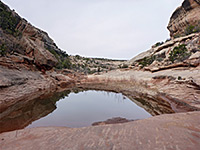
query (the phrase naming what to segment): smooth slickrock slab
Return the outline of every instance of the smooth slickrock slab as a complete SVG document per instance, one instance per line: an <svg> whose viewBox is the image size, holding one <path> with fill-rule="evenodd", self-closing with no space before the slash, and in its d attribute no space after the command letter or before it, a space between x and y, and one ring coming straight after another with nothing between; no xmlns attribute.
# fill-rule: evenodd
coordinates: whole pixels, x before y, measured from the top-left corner
<svg viewBox="0 0 200 150"><path fill-rule="evenodd" d="M0 134L0 149L3 150L67 150L104 150L102 149L111 150L169 150L198 150L200 146L200 112L192 112L188 113L166 115L163 115L143 120L121 124L100 126L92 127L80 128L76 129L76 128L55 127L37 128L21 130L5 133Z"/></svg>

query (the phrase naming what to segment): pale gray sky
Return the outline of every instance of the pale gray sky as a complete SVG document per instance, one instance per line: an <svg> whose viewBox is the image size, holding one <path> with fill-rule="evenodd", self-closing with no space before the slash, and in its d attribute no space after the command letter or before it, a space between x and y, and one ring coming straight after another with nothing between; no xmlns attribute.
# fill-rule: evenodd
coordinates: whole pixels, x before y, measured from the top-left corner
<svg viewBox="0 0 200 150"><path fill-rule="evenodd" d="M35 26L47 32L50 36L61 49L67 51L68 54L77 55L75 54L91 57L101 57L123 59L130 59L136 55L150 48L155 43L159 41L164 41L169 37L169 33L166 27L169 21L170 16L177 7L180 6L183 0L1 0L4 2Z"/></svg>

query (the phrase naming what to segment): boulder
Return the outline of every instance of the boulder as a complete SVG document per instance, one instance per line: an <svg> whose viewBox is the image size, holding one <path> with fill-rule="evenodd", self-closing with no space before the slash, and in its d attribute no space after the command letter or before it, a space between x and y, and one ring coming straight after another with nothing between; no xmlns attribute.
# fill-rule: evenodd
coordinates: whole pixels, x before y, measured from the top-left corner
<svg viewBox="0 0 200 150"><path fill-rule="evenodd" d="M72 87L70 86L75 84L75 81L71 78L67 76L62 74L52 73L51 76L52 77L56 80L58 81L57 84L58 86L62 88L70 87Z"/></svg>
<svg viewBox="0 0 200 150"><path fill-rule="evenodd" d="M200 24L200 1L198 0L184 0L184 3L183 1L182 6L178 7L172 15L170 19L170 21L167 28L170 32L170 36L173 38L177 36L180 36L185 34L185 31L186 29L189 25L196 26Z"/></svg>
<svg viewBox="0 0 200 150"><path fill-rule="evenodd" d="M34 61L37 66L45 66L46 70L48 68L51 68L55 66L58 61L57 60L50 52L42 48L35 48L34 53Z"/></svg>
<svg viewBox="0 0 200 150"><path fill-rule="evenodd" d="M69 77L61 74L58 74L54 73L56 74L52 73L54 74L50 75L58 81L70 81L73 80Z"/></svg>
<svg viewBox="0 0 200 150"><path fill-rule="evenodd" d="M120 117L116 117L116 118L107 119L106 121L101 121L92 123L92 126L104 125L109 124L113 124L126 123L131 121L135 121L133 120L129 120L125 118Z"/></svg>

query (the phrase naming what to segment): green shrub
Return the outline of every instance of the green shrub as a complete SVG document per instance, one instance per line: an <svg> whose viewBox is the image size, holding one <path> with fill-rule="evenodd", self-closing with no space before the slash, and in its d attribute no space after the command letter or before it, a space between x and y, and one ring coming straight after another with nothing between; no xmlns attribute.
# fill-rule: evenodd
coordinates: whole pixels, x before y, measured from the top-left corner
<svg viewBox="0 0 200 150"><path fill-rule="evenodd" d="M97 72L101 72L101 68L99 67L98 66Z"/></svg>
<svg viewBox="0 0 200 150"><path fill-rule="evenodd" d="M81 65L82 68L86 68L86 65L84 64Z"/></svg>
<svg viewBox="0 0 200 150"><path fill-rule="evenodd" d="M67 57L62 63L62 68L72 69L71 68L72 65L69 59Z"/></svg>
<svg viewBox="0 0 200 150"><path fill-rule="evenodd" d="M182 80L182 77L180 76L178 76L178 80Z"/></svg>
<svg viewBox="0 0 200 150"><path fill-rule="evenodd" d="M166 58L166 57L165 53L161 53L163 54L159 54L154 56L156 61L161 62Z"/></svg>
<svg viewBox="0 0 200 150"><path fill-rule="evenodd" d="M164 42L157 42L155 45L155 47L157 47L164 44Z"/></svg>
<svg viewBox="0 0 200 150"><path fill-rule="evenodd" d="M44 47L52 54L53 54L58 61L58 63L55 67L58 69L64 69L62 68L71 69L72 67L72 65L69 58L69 55L64 51L57 52L56 50L49 46L45 45Z"/></svg>
<svg viewBox="0 0 200 150"><path fill-rule="evenodd" d="M175 34L173 36L174 38L178 38L182 36L180 33Z"/></svg>
<svg viewBox="0 0 200 150"><path fill-rule="evenodd" d="M148 57L145 57L141 60L139 61L139 65L142 65L142 68L153 63L156 58L156 56L152 56Z"/></svg>
<svg viewBox="0 0 200 150"><path fill-rule="evenodd" d="M184 60L188 58L191 54L192 53L189 53L185 45L186 44L181 44L183 45L180 45L176 47L170 52L169 56L169 60L173 63L176 61L178 61L179 62Z"/></svg>
<svg viewBox="0 0 200 150"><path fill-rule="evenodd" d="M51 49L47 49L49 52L55 56L58 61L60 58L58 54L57 54L55 50Z"/></svg>
<svg viewBox="0 0 200 150"><path fill-rule="evenodd" d="M194 25L188 25L185 30L185 34L188 35L194 33L200 32L200 25L192 26Z"/></svg>
<svg viewBox="0 0 200 150"><path fill-rule="evenodd" d="M75 55L75 58L79 60L81 59L81 56L79 55Z"/></svg>
<svg viewBox="0 0 200 150"><path fill-rule="evenodd" d="M5 44L1 44L0 47L0 56L5 56L6 54L7 49Z"/></svg>
<svg viewBox="0 0 200 150"><path fill-rule="evenodd" d="M63 57L68 57L69 55L65 52L67 51L61 51L62 58Z"/></svg>
<svg viewBox="0 0 200 150"><path fill-rule="evenodd" d="M20 19L12 15L12 12L8 11L4 4L1 1L0 4L0 27L7 33L12 35L16 37L21 35L22 33L20 31L16 30L16 28L20 20Z"/></svg>
<svg viewBox="0 0 200 150"><path fill-rule="evenodd" d="M72 68L75 69L77 68L77 65L76 64L72 64Z"/></svg>
<svg viewBox="0 0 200 150"><path fill-rule="evenodd" d="M185 34L188 35L194 32L194 28L196 28L192 25L188 25L190 26L187 26L185 30Z"/></svg>
<svg viewBox="0 0 200 150"><path fill-rule="evenodd" d="M94 70L88 70L88 74L93 74L98 71Z"/></svg>
<svg viewBox="0 0 200 150"><path fill-rule="evenodd" d="M168 40L167 38L165 42L167 42L171 40L170 37Z"/></svg>

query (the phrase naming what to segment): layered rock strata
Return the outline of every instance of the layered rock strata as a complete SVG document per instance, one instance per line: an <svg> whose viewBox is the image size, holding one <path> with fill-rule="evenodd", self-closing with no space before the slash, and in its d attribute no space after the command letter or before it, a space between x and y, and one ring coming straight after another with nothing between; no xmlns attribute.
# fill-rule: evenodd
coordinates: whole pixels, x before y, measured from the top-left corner
<svg viewBox="0 0 200 150"><path fill-rule="evenodd" d="M55 66L58 62L57 58L51 53L53 52L57 54L61 54L65 53L61 51L56 45L53 40L49 37L47 33L33 26L24 19L19 16L15 11L9 10L11 9L0 1L0 10L1 14L0 18L1 20L0 35L0 47L4 47L4 51L7 51L4 53L7 53L15 55L20 54L27 57L29 59L40 69L50 69Z"/></svg>
<svg viewBox="0 0 200 150"><path fill-rule="evenodd" d="M200 1L198 0L184 0L181 7L177 8L175 12L173 14L170 19L170 21L167 28L169 29L170 33L170 35L172 38L187 34L187 28L190 30L189 28L194 27L194 30L200 30ZM193 30L192 28L191 30Z"/></svg>

